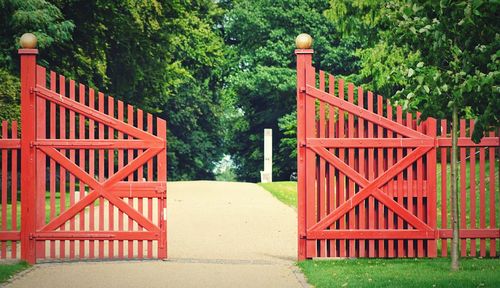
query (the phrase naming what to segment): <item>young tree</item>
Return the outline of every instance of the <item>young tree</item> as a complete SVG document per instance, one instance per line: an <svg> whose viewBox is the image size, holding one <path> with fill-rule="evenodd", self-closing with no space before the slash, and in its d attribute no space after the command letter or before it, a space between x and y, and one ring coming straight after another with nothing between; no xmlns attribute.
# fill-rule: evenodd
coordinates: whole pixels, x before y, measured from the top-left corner
<svg viewBox="0 0 500 288"><path fill-rule="evenodd" d="M499 4L491 1L443 1L422 0L418 1L395 1L383 4L384 14L375 29L379 29L377 36L379 40L357 53L362 62L359 77L370 83L377 92L381 90L406 109L422 111L421 120L428 117L445 118L452 121L452 179L451 183L452 221L453 236L451 254L451 270L458 270L458 216L457 159L458 117L476 118L473 140L478 142L485 132L500 125L500 107L498 67L500 62L498 51L500 47L499 27L496 23Z"/></svg>

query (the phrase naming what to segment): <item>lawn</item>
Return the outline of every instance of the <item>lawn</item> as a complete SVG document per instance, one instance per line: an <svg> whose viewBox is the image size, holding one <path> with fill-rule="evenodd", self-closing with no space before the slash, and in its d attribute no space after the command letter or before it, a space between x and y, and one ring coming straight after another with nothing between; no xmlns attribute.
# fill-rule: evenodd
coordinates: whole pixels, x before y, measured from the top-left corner
<svg viewBox="0 0 500 288"><path fill-rule="evenodd" d="M407 288L414 287L500 287L500 261L496 259L461 259L461 269L457 272L450 272L450 260L446 258L438 258L436 259L353 259L322 261L309 260L297 263L307 277L309 283L318 288L325 287L403 287Z"/></svg>
<svg viewBox="0 0 500 288"><path fill-rule="evenodd" d="M297 182L285 181L281 181L283 182L261 183L257 184L264 188L268 191L275 197L282 202L289 206L296 208L297 206Z"/></svg>
<svg viewBox="0 0 500 288"><path fill-rule="evenodd" d="M0 264L0 283L2 283L9 279L11 276L17 273L30 267L30 265L25 262L18 262L20 263L10 264Z"/></svg>

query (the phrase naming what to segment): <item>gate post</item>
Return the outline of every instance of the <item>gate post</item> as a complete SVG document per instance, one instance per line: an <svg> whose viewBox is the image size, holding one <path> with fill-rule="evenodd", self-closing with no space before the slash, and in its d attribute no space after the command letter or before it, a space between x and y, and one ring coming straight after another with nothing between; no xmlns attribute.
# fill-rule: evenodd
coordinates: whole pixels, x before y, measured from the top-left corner
<svg viewBox="0 0 500 288"><path fill-rule="evenodd" d="M36 182L34 181L36 172L35 149L32 144L35 140L36 118L35 96L36 66L36 56L39 52L36 48L37 39L32 33L26 33L21 36L20 43L22 48L18 50L20 57L21 103L21 123L22 127L21 132L21 202L21 259L33 265L36 261L35 240L30 236L35 232L36 210L36 203L35 199L36 195Z"/></svg>
<svg viewBox="0 0 500 288"><path fill-rule="evenodd" d="M306 78L306 72L312 64L313 49L310 49L312 45L312 39L310 35L306 34L299 34L296 39L296 48L295 53L297 57L297 154L298 208L298 261L303 260L307 258L306 232L306 149L305 145L306 141Z"/></svg>

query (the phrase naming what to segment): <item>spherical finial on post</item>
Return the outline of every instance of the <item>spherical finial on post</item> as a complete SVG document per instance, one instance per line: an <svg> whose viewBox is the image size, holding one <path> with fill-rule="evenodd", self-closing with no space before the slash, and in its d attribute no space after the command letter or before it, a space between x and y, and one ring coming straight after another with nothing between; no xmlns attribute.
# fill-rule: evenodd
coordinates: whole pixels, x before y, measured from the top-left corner
<svg viewBox="0 0 500 288"><path fill-rule="evenodd" d="M23 49L35 49L35 48L37 44L37 38L34 34L30 33L26 33L22 35L20 39L20 44Z"/></svg>
<svg viewBox="0 0 500 288"><path fill-rule="evenodd" d="M297 49L311 49L313 41L312 37L308 34L304 33L297 35L296 40L295 39Z"/></svg>

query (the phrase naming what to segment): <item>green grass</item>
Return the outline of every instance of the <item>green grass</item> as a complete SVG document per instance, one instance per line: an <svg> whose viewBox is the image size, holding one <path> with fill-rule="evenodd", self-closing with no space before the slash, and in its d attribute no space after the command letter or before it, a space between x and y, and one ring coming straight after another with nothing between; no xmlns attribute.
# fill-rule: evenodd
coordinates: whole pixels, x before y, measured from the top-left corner
<svg viewBox="0 0 500 288"><path fill-rule="evenodd" d="M275 197L282 202L289 206L296 208L297 206L297 182L285 181L281 181L283 182L261 183L257 184L264 188L268 191Z"/></svg>
<svg viewBox="0 0 500 288"><path fill-rule="evenodd" d="M30 267L30 265L25 262L18 262L20 263L10 264L0 264L0 283L2 283L9 279L11 276L17 273Z"/></svg>
<svg viewBox="0 0 500 288"><path fill-rule="evenodd" d="M318 288L327 287L403 287L407 288L414 287L500 287L500 259L461 259L461 269L457 272L450 272L450 261L447 257L437 259L357 259L321 261L304 261L297 264L306 276L308 282Z"/></svg>

